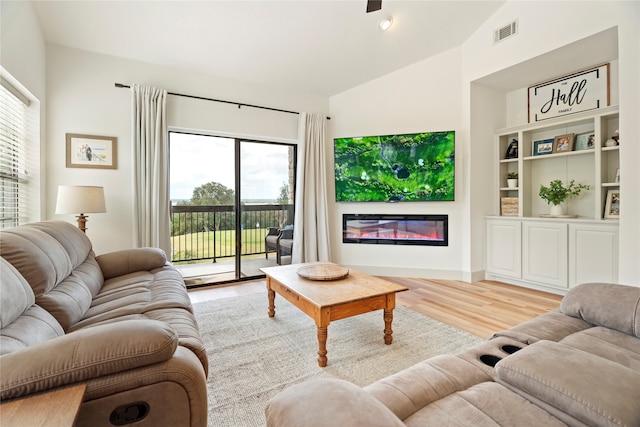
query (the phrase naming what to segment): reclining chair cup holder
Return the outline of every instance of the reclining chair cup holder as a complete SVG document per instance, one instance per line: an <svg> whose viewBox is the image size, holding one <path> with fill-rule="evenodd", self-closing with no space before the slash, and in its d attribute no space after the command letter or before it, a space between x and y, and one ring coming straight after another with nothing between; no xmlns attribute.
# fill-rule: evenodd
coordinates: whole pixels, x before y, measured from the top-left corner
<svg viewBox="0 0 640 427"><path fill-rule="evenodd" d="M523 348L518 346L512 345L505 345L501 347L501 350L505 353L509 354L513 354L518 351L522 349Z"/></svg>
<svg viewBox="0 0 640 427"><path fill-rule="evenodd" d="M489 366L493 368L502 358L494 355L486 354L484 354L479 357L480 361L486 365Z"/></svg>

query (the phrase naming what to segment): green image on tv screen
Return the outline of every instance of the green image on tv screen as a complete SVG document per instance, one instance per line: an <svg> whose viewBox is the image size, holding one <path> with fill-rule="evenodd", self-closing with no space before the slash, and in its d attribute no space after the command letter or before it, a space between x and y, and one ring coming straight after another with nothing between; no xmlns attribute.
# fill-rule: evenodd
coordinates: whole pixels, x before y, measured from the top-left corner
<svg viewBox="0 0 640 427"><path fill-rule="evenodd" d="M450 131L395 135L341 138L334 139L336 202L385 202L408 201L454 201L455 131Z"/></svg>

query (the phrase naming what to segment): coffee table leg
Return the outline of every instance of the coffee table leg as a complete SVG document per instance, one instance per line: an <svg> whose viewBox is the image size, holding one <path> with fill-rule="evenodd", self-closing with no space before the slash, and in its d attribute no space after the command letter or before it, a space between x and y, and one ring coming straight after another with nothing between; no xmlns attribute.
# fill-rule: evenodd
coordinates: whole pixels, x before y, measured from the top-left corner
<svg viewBox="0 0 640 427"><path fill-rule="evenodd" d="M385 324L384 333L384 341L386 345L390 345L393 339L392 334L393 332L391 327L393 318L393 309L384 309L384 313L383 315Z"/></svg>
<svg viewBox="0 0 640 427"><path fill-rule="evenodd" d="M328 326L321 327L323 326L317 326L317 335L319 348L318 353L318 367L326 367L327 363L327 356L326 358L327 352L326 345L328 333Z"/></svg>
<svg viewBox="0 0 640 427"><path fill-rule="evenodd" d="M269 288L268 289L268 294L269 308L268 313L269 317L274 317L275 315L275 291Z"/></svg>

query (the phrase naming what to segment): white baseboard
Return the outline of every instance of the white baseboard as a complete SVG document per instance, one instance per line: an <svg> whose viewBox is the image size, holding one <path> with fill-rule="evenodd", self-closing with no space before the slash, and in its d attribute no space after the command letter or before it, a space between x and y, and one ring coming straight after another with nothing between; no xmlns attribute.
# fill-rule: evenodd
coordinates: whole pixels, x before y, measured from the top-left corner
<svg viewBox="0 0 640 427"><path fill-rule="evenodd" d="M352 265L344 265L345 267L354 269L367 274L375 276L407 277L414 278L440 279L447 280L460 280L467 281L463 272L451 270L439 270L413 267L413 268L406 267L388 266L353 265Z"/></svg>
<svg viewBox="0 0 640 427"><path fill-rule="evenodd" d="M553 288L555 287L541 285L536 283L524 281L508 277L494 275L492 274L486 274L484 279L488 280L497 281L509 284L542 291L559 295L566 295L569 289Z"/></svg>

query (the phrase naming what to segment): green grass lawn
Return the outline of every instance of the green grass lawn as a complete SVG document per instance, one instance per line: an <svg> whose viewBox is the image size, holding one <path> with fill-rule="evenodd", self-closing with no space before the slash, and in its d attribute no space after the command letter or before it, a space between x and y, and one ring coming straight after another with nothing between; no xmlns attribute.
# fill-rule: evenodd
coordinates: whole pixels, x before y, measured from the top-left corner
<svg viewBox="0 0 640 427"><path fill-rule="evenodd" d="M223 230L221 231L192 233L171 237L171 245L173 254L172 260L181 260L205 258L209 259L213 258L234 257L236 252L235 247L236 234L235 230ZM264 253L265 249L264 242L265 237L268 233L268 229L246 229L241 232L241 240L242 254L245 255L259 253Z"/></svg>

